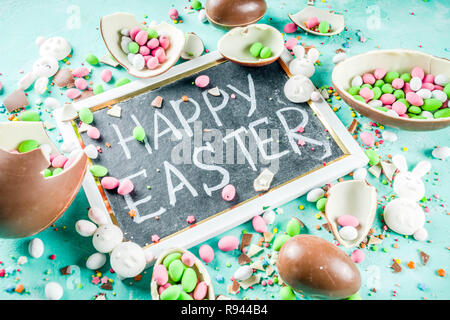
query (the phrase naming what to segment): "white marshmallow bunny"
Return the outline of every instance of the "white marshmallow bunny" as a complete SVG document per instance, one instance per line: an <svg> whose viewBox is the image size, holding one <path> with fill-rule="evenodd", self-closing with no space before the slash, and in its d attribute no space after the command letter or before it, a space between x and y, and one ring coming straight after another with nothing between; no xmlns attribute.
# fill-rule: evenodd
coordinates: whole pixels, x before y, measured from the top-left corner
<svg viewBox="0 0 450 320"><path fill-rule="evenodd" d="M410 172L407 165L405 157L401 155L395 155L392 160L399 172L395 177L393 184L393 188L398 197L387 204L384 211L384 218L387 226L394 231L400 234L407 235L413 235L416 240L421 241L427 240L428 232L424 229L425 217L422 209L416 202L422 199L425 193L425 189L422 178L431 168L430 162L426 161L419 162L414 169Z"/></svg>
<svg viewBox="0 0 450 320"><path fill-rule="evenodd" d="M309 78L313 75L315 71L314 62L318 59L319 51L314 48L310 48L306 56L305 55L305 50L303 46L298 45L292 49L296 58L289 63L289 71L294 76L287 81L284 88L284 92L287 98L291 101L297 103L305 102L309 100L318 101L321 97L320 93L315 90L315 86Z"/></svg>

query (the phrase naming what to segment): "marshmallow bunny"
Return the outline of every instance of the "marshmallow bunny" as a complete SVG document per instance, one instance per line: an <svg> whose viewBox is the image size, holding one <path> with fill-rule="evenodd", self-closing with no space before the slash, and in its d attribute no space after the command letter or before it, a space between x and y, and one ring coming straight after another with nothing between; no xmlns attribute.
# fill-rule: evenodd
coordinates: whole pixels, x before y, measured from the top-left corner
<svg viewBox="0 0 450 320"><path fill-rule="evenodd" d="M106 254L110 252L110 265L120 279L130 278L139 275L145 269L146 265L152 261L153 257L148 251L144 251L140 246L132 242L123 242L123 234L120 228L109 222L104 212L97 208L90 208L88 215L91 221L85 220L79 220L76 224L76 231L82 236L86 237L93 236L92 241L94 248L98 251L89 257L86 264L89 269L96 270L102 267L106 261Z"/></svg>
<svg viewBox="0 0 450 320"><path fill-rule="evenodd" d="M315 72L314 62L318 59L319 52L316 48L310 48L305 58L305 50L303 46L298 45L293 48L293 50L295 57L289 64L289 71L294 76L287 81L284 88L284 92L287 98L291 101L297 103L305 102L309 100L318 101L321 97L320 93L316 91L313 82L309 79Z"/></svg>
<svg viewBox="0 0 450 320"><path fill-rule="evenodd" d="M395 155L392 160L399 172L395 177L393 184L393 188L398 197L387 204L384 211L384 218L387 226L394 231L400 234L407 235L413 235L416 240L421 241L427 240L428 232L424 229L425 217L422 208L416 203L425 195L425 189L422 178L431 168L430 162L426 161L420 161L412 171L408 171L408 168L405 157L401 155Z"/></svg>

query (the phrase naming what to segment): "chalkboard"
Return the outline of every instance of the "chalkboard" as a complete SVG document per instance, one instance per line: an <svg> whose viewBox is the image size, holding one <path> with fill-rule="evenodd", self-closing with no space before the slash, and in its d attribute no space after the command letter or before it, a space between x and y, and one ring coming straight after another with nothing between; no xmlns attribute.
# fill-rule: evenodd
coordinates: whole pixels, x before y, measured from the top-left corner
<svg viewBox="0 0 450 320"><path fill-rule="evenodd" d="M254 181L266 167L275 175L269 188L275 189L344 156L344 152L309 105L292 103L284 96L283 87L288 77L279 63L257 68L244 67L230 62L223 62L200 72L177 80L152 91L140 94L115 105L121 107L121 117L117 118L108 114L110 106L95 111L93 125L101 131L101 140L92 140L84 133L80 134L84 145L93 144L101 147L101 153L92 163L104 166L108 169L108 174L121 180L127 178L134 183L134 191L124 197L115 191L104 191L115 218L126 239L145 246L191 227L195 224L188 217L193 216L197 225L257 197L262 193L254 190ZM222 189L227 183L236 187L237 197L231 202L223 200L221 195ZM195 87L194 82L198 75L208 75L211 83L205 88ZM143 143L133 138L133 129L137 126L142 126L147 134ZM162 108L151 107L152 101L158 96L163 98ZM219 88L220 96L215 96L209 89Z"/></svg>

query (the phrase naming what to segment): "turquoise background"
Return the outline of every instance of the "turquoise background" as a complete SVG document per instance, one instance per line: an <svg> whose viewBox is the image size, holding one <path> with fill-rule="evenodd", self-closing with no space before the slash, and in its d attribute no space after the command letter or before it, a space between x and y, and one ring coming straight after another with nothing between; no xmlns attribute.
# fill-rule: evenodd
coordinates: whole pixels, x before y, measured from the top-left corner
<svg viewBox="0 0 450 320"><path fill-rule="evenodd" d="M411 168L421 160L429 160L432 165L431 171L424 179L428 201L423 204L431 209L426 215L429 241L419 242L390 231L386 232L386 239L378 246L378 250L365 249L366 260L358 266L362 276L362 285L359 293L363 299L449 299L450 295L448 275L439 278L436 271L442 267L449 273L449 219L448 200L450 193L448 162L431 158L431 151L437 145L449 145L449 128L434 132L410 132L392 129L400 138L394 143L386 142L377 149L384 160L388 154L404 153ZM177 8L184 23L176 25L185 32L192 31L200 36L209 50L215 50L217 41L226 31L198 21L196 12L186 13L184 8L189 5L188 1L85 0L71 1L10 1L0 0L0 28L1 32L0 61L0 79L4 88L0 93L0 102L16 88L17 81L22 77L20 70L29 71L38 54L38 48L34 42L37 36L62 36L67 38L73 47L70 67L79 67L87 54L92 53L100 57L107 52L98 29L101 16L120 11L132 12L141 21L171 21L167 13L170 7ZM91 299L102 291L108 299L151 299L149 291L151 268L145 271L140 281L128 280L120 281L109 270L109 264L100 269L102 275L114 280L112 291L107 291L90 282L94 273L85 267L86 258L94 252L90 238L83 238L76 233L74 226L77 220L87 218L88 203L82 189L73 203L55 225L37 235L45 244L44 255L37 260L28 255L27 247L30 239L0 239L0 270L5 269L6 275L0 278L0 299L45 299L44 286L49 281L56 281L64 287L64 299ZM344 48L349 56L376 49L407 48L449 58L450 44L450 1L424 0L406 1L317 1L316 6L344 13L347 29L336 37L318 37L299 31L284 37L301 36L300 42L318 47L321 63L312 79L317 87L331 85L332 59L337 48ZM215 260L207 266L217 294L226 294L230 276L238 266L237 259L238 253L224 253L217 249L217 242L224 235L240 236L243 230L253 231L250 221L206 242L216 250ZM283 231L291 216L299 217L307 227L303 232L313 234L334 242L332 235L323 229L316 231L315 226L325 223L324 218L317 220L318 210L303 196L284 205L273 226ZM306 1L268 0L268 12L260 22L270 24L282 31L285 24L289 22L287 14L297 12L306 5ZM368 174L368 182L378 188L378 213L374 223L375 234L381 234L383 226L380 215L385 202L384 198L392 195L392 187L382 184L383 176L378 179ZM267 286L256 285L252 289L242 290L236 297L240 299L279 299L279 285ZM335 113L347 127L352 121L352 111L343 101L333 98L331 106L341 108ZM123 68L94 67L91 79L97 84L102 68L112 69L115 79L127 75ZM30 109L42 112L41 119L55 123L49 113L35 105L36 93L29 89ZM52 94L46 93L42 98L53 96L62 102L67 100L62 91L52 86ZM402 272L395 275L390 267L394 259L401 259ZM59 269L72 264L75 273L70 276L61 276ZM432 257L425 267L420 263L419 249ZM60 146L59 132L55 129L48 132L52 140ZM26 264L18 266L17 259L21 256L29 257ZM21 294L12 291L20 283L26 290ZM0 112L0 121L7 121L9 115L4 110ZM369 119L355 115L361 124L367 123ZM406 266L409 261L415 262L416 268L412 270ZM223 283L216 280L218 275L225 277ZM193 253L198 254L198 246L191 249ZM80 19L78 25L75 17L78 11ZM260 236L254 233L253 244ZM53 261L48 257L53 254L57 257ZM299 205L305 205L305 210L298 209ZM397 249L393 247L394 242L400 245ZM362 43L360 36L368 39ZM309 299L298 295L298 299ZM353 250L344 250L350 254Z"/></svg>

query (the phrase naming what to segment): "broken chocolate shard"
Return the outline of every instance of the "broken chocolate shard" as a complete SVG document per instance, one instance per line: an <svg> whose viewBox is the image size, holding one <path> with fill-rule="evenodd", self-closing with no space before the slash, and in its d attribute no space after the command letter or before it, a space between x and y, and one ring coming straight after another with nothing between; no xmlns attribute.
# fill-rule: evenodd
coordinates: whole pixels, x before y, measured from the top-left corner
<svg viewBox="0 0 450 320"><path fill-rule="evenodd" d="M424 252L422 251L420 251L420 257L423 265L426 265L429 260L430 256Z"/></svg>
<svg viewBox="0 0 450 320"><path fill-rule="evenodd" d="M240 288L240 284L235 280L233 280L233 283L231 289L233 293L237 293L238 292Z"/></svg>
<svg viewBox="0 0 450 320"><path fill-rule="evenodd" d="M398 273L402 271L402 269L400 265L395 261L394 262L391 267L391 269L392 267L394 271L392 272L397 273Z"/></svg>
<svg viewBox="0 0 450 320"><path fill-rule="evenodd" d="M100 288L106 290L112 290L113 288L111 283L109 282L105 282L107 283L102 284Z"/></svg>
<svg viewBox="0 0 450 320"><path fill-rule="evenodd" d="M252 238L253 235L252 234L244 233L243 235L242 233L241 241L239 249L242 251L243 248L249 245L250 245Z"/></svg>
<svg viewBox="0 0 450 320"><path fill-rule="evenodd" d="M25 107L29 105L29 102L24 91L25 90L19 89L15 91L14 91L3 100L3 104L8 111L11 112L20 108Z"/></svg>
<svg viewBox="0 0 450 320"><path fill-rule="evenodd" d="M68 68L62 68L54 75L53 79L53 83L59 87L59 88L63 88L63 87L67 88L71 88L75 86L74 77L71 70Z"/></svg>
<svg viewBox="0 0 450 320"><path fill-rule="evenodd" d="M72 271L70 264L69 266L64 267L60 269L60 271L62 275L69 275L73 272Z"/></svg>
<svg viewBox="0 0 450 320"><path fill-rule="evenodd" d="M160 96L156 96L158 97L155 97L151 104L151 106L158 108L161 108L163 100L164 99Z"/></svg>
<svg viewBox="0 0 450 320"><path fill-rule="evenodd" d="M326 223L322 224L322 227L328 231L329 232L331 232L331 227L329 223Z"/></svg>
<svg viewBox="0 0 450 320"><path fill-rule="evenodd" d="M348 130L352 135L356 130L356 129L359 124L359 122L355 119L354 118L348 129Z"/></svg>
<svg viewBox="0 0 450 320"><path fill-rule="evenodd" d="M247 264L252 262L252 261L246 254L242 253L238 258L238 264L241 265Z"/></svg>
<svg viewBox="0 0 450 320"><path fill-rule="evenodd" d="M94 94L92 90L85 90L83 91L82 91L80 96L78 98L74 99L74 102L77 102L88 98L94 96Z"/></svg>
<svg viewBox="0 0 450 320"><path fill-rule="evenodd" d="M274 178L274 174L269 170L268 169L264 169L260 174L254 181L254 190L257 192L262 191L266 191L268 190L273 179Z"/></svg>

